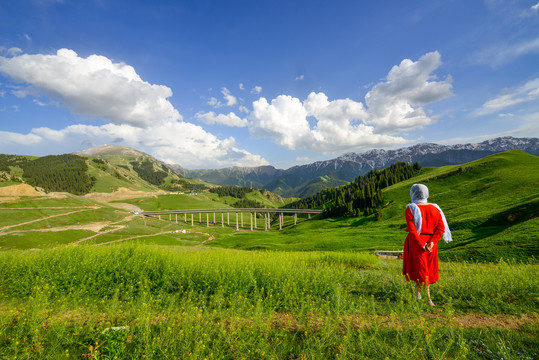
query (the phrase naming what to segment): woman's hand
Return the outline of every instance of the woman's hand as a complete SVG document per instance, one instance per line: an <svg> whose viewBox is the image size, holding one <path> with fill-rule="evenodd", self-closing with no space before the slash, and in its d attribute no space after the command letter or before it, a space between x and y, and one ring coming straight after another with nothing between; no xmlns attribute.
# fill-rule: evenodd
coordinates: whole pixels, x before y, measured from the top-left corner
<svg viewBox="0 0 539 360"><path fill-rule="evenodd" d="M433 252L432 251L434 244L434 242L431 241L429 242L425 245L425 250L429 252Z"/></svg>

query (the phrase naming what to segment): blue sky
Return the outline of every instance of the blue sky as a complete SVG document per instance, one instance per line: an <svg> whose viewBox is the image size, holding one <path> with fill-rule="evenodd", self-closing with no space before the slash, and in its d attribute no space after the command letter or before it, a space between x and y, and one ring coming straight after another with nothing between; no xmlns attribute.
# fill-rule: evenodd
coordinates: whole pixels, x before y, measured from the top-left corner
<svg viewBox="0 0 539 360"><path fill-rule="evenodd" d="M177 163L189 169L271 165L281 168L332 158L348 152L397 148L428 141L444 144L477 142L500 136L539 137L539 0L434 1L264 1L0 0L0 153L38 155L69 153L106 143L130 146L170 163Z"/></svg>

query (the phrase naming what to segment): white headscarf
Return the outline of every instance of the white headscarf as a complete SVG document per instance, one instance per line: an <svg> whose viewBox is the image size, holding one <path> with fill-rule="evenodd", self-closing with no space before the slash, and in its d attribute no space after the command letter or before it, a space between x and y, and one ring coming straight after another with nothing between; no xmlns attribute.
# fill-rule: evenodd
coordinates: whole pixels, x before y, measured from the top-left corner
<svg viewBox="0 0 539 360"><path fill-rule="evenodd" d="M414 184L410 190L410 194L412 203L407 205L407 208L409 208L413 216L414 220L414 224L416 228L417 233L420 234L422 226L422 215L417 203L423 203L427 201L429 195L429 191L426 185L420 184ZM452 240L452 236L445 216L442 210L437 204L432 203L430 204L437 208L441 215L444 224L445 230L443 236L444 241L448 243Z"/></svg>

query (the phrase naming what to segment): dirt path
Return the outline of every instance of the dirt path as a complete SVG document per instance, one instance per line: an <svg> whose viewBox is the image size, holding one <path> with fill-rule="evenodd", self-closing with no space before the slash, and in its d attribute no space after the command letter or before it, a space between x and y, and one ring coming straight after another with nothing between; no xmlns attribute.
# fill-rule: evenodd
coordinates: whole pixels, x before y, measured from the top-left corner
<svg viewBox="0 0 539 360"><path fill-rule="evenodd" d="M94 245L104 245L121 242L125 241L130 240L141 238L154 236L168 234L172 232L169 229L168 231L151 234L141 235L134 236L126 238L110 241L102 243L96 244Z"/></svg>
<svg viewBox="0 0 539 360"><path fill-rule="evenodd" d="M105 231L101 232L97 232L96 234L92 235L91 236L76 240L76 241L71 243L71 245L76 245L82 242L93 239L94 238L102 235L120 230L126 227L125 225L114 225L113 227Z"/></svg>
<svg viewBox="0 0 539 360"><path fill-rule="evenodd" d="M376 324L398 330L404 330L410 328L415 328L427 325L430 327L443 326L461 327L465 328L492 327L506 329L516 329L527 324L534 324L539 322L539 316L535 314L507 315L503 314L490 316L489 315L473 313L468 314L456 315L451 317L441 314L431 313L427 313L422 316L416 318L406 319L393 318L389 316L367 315L344 315L337 318L344 328L349 326L356 329L367 329ZM278 313L273 315L270 321L273 327L288 330L311 330L315 331L324 326L324 320L316 315L300 321L296 315L284 313Z"/></svg>
<svg viewBox="0 0 539 360"><path fill-rule="evenodd" d="M118 223L128 222L134 219L136 215L130 214L121 220L107 224L107 226L112 226L112 228L102 232L97 231L97 234L95 234L91 236L76 240L76 241L71 243L72 245L76 245L80 243L97 237L101 235L117 231L125 228L127 226L124 224L120 224Z"/></svg>
<svg viewBox="0 0 539 360"><path fill-rule="evenodd" d="M149 237L160 235L170 234L171 232L169 229L168 231L151 234L133 236L131 237L115 240L97 244L94 245L104 245L121 242L140 238ZM209 236L208 239L203 242L199 244L195 245L195 247L201 246L213 240L214 238L213 236L207 233L197 232L191 232L191 234L200 234L204 235ZM97 236L100 234L96 235Z"/></svg>
<svg viewBox="0 0 539 360"><path fill-rule="evenodd" d="M195 246L198 247L208 244L216 238L214 236L208 233L197 232L195 233L199 233L208 236L208 239L197 245Z"/></svg>
<svg viewBox="0 0 539 360"><path fill-rule="evenodd" d="M457 315L450 317L440 314L428 314L404 321L400 319L388 321L389 316L369 315L345 315L337 317L342 329L367 330L375 326L402 330L420 326L432 328L446 326L466 328L490 328L515 330L527 324L537 324L539 320L538 314L507 315L503 314L490 316L483 314L473 313ZM269 317L260 319L262 323L267 324L272 328L287 331L307 331L314 334L326 326L325 321L334 321L335 317L321 317L314 314L310 317L302 317L301 322L296 315L288 313L276 313ZM92 311L79 308L75 310L70 310L53 315L55 317L60 317L66 321L75 322L81 321L85 323L95 319L95 315ZM220 319L232 329L236 329L253 326L254 320L250 318L233 317L228 319ZM173 316L171 317L156 313L152 313L150 320L154 325L162 324L164 320L174 322L178 320ZM108 314L102 313L100 317L104 323Z"/></svg>
<svg viewBox="0 0 539 360"><path fill-rule="evenodd" d="M0 212L2 210L54 210L59 209L57 210L70 209L95 209L99 207L95 206L88 206L62 207L58 206L60 207L26 207L12 208L0 208Z"/></svg>
<svg viewBox="0 0 539 360"><path fill-rule="evenodd" d="M103 228L111 224L108 222L98 222L96 223L92 223L80 225L70 225L59 227L39 229L18 230L14 230L0 233L2 235L12 234L16 233L35 232L57 232L69 230L89 230L95 232L99 232Z"/></svg>
<svg viewBox="0 0 539 360"><path fill-rule="evenodd" d="M17 233L34 232L56 232L70 230L89 230L96 233L90 236L79 239L71 243L71 245L77 245L81 243L98 237L102 235L115 232L126 228L126 224L134 219L137 215L131 214L116 222L100 222L78 225L70 225L59 227L38 229L18 230L5 231L16 227L34 223L57 217L65 216L81 212L98 209L98 206L88 206L84 207L45 207L37 208L31 207L9 208L0 208L0 210L49 210L78 209L73 211L48 216L16 224L0 227L0 236ZM141 238L167 234L172 231L168 230L162 232L150 234L132 236L121 239L100 243L94 245L103 245L126 241ZM207 236L207 239L195 246L202 246L207 244L214 240L214 236L208 233L198 232L192 232ZM114 207L126 210L138 209L139 208L131 204L119 203ZM110 227L108 230L101 231L104 227Z"/></svg>
<svg viewBox="0 0 539 360"><path fill-rule="evenodd" d="M0 231L6 230L11 228L29 224L53 218L58 217L64 216L81 212L98 209L100 207L94 206L93 207L89 207L79 208L79 210L69 212L60 214L52 215L37 219L21 223L0 227ZM31 208L37 210L42 209L40 208Z"/></svg>

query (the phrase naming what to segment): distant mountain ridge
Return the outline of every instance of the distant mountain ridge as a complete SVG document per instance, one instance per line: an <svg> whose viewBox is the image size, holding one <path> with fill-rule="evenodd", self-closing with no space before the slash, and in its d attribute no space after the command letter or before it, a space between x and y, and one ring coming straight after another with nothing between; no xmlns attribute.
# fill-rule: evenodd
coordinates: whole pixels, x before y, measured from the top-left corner
<svg viewBox="0 0 539 360"><path fill-rule="evenodd" d="M518 149L533 155L539 156L539 138L523 138L501 137L473 144L442 145L433 143L424 143L393 150L374 149L363 153L350 152L331 160L319 161L310 164L294 166L286 170L277 169L272 166L245 168L233 167L214 170L183 170L180 174L218 184L262 187L279 195L289 197L303 197L311 195L325 188L338 186L349 182L373 169L382 169L396 162L405 162L410 164L418 162L423 166L434 166L457 165L476 160L495 153Z"/></svg>
<svg viewBox="0 0 539 360"><path fill-rule="evenodd" d="M188 170L178 165L167 165L169 167L185 177L201 179L208 182L221 185L251 186L259 188L264 188L265 185L281 175L286 170L277 169L272 166L246 167L232 167L220 169L208 169Z"/></svg>
<svg viewBox="0 0 539 360"><path fill-rule="evenodd" d="M132 159L135 159L139 157L148 158L156 162L163 163L152 156L148 154L138 150L128 147L119 145L115 145L103 144L84 150L74 153L77 155L86 157L91 158L103 158L107 159L117 157L124 157Z"/></svg>

